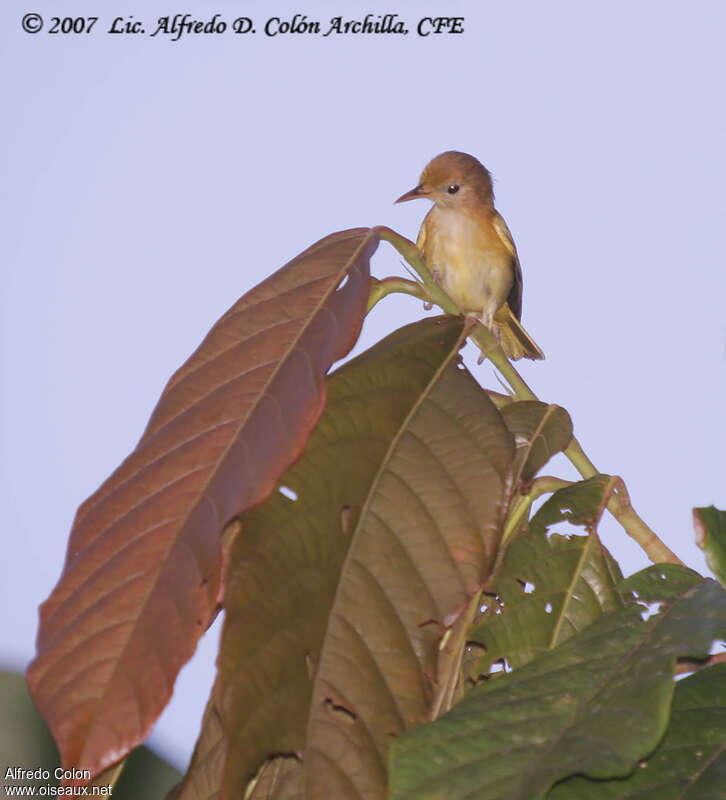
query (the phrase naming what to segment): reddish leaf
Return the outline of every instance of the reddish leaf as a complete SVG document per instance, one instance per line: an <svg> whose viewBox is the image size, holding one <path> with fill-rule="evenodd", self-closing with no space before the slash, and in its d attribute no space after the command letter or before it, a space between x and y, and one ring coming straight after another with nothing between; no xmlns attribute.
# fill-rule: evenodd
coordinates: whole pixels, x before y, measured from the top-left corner
<svg viewBox="0 0 726 800"><path fill-rule="evenodd" d="M171 378L136 449L77 512L60 581L40 611L38 654L27 672L33 699L53 731L65 768L89 769L95 776L143 740L170 697L177 672L192 654L215 609L220 595L220 530L230 519L268 496L281 472L299 456L326 403L323 377L332 363L346 354L358 338L368 296L368 263L379 237L367 228L336 233L315 244L243 297L219 320L194 354Z"/></svg>

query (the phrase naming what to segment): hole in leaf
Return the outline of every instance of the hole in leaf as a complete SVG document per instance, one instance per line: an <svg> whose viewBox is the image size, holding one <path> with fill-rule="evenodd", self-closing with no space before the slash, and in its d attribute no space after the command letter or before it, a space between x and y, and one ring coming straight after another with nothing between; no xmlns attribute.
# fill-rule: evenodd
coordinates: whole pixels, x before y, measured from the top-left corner
<svg viewBox="0 0 726 800"><path fill-rule="evenodd" d="M349 277L348 273L347 272L343 279L338 285L336 288L336 291L341 291L348 281Z"/></svg>
<svg viewBox="0 0 726 800"><path fill-rule="evenodd" d="M255 774L250 780L247 785L243 797L244 800L248 800L257 795L255 788L261 780L270 779L269 775L272 775L271 781L273 785L278 781L296 771L300 766L301 757L293 753L282 753L271 756L263 762ZM267 791L264 795L268 796Z"/></svg>
<svg viewBox="0 0 726 800"><path fill-rule="evenodd" d="M552 613L552 604L549 602L548 601L545 605L545 613L549 614Z"/></svg>
<svg viewBox="0 0 726 800"><path fill-rule="evenodd" d="M278 490L279 492L289 499L293 501L297 501L299 495L295 491L290 488L286 486L280 486Z"/></svg>
<svg viewBox="0 0 726 800"><path fill-rule="evenodd" d="M659 614L662 603L658 602L652 602L654 603L649 603L644 606L641 611L641 617L644 621L655 615Z"/></svg>
<svg viewBox="0 0 726 800"><path fill-rule="evenodd" d="M357 720L357 715L347 708L341 705L336 704L329 698L324 701L324 706L328 714L332 717L349 726L354 725Z"/></svg>
<svg viewBox="0 0 726 800"><path fill-rule="evenodd" d="M502 674L512 672L512 669L505 657L493 662L490 668L490 674Z"/></svg>
<svg viewBox="0 0 726 800"><path fill-rule="evenodd" d="M523 593L530 594L534 592L535 588L535 584L529 581L522 580L517 578L517 582L518 582L522 588Z"/></svg>

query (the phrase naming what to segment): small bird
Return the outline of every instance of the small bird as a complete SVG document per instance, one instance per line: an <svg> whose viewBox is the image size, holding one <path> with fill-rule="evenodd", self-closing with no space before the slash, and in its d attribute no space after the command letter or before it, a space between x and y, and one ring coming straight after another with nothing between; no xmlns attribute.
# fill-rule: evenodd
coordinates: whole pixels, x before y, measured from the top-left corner
<svg viewBox="0 0 726 800"><path fill-rule="evenodd" d="M417 244L434 278L461 309L476 315L496 336L505 354L512 359L544 359L544 354L520 324L522 299L522 273L514 241L504 220L495 208L491 174L477 159L463 152L447 151L433 158L424 169L418 185L397 199L396 203L421 198L431 199L434 204L425 217L418 235Z"/></svg>

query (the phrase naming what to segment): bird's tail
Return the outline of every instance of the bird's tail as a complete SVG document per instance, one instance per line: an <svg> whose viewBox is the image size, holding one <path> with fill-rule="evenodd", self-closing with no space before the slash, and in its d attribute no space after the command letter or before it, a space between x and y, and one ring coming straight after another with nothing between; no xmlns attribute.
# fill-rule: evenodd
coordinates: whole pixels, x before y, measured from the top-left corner
<svg viewBox="0 0 726 800"><path fill-rule="evenodd" d="M524 329L506 302L497 312L494 319L495 334L498 334L500 344L506 356L514 361L524 357L533 360L541 360L545 358L544 353Z"/></svg>

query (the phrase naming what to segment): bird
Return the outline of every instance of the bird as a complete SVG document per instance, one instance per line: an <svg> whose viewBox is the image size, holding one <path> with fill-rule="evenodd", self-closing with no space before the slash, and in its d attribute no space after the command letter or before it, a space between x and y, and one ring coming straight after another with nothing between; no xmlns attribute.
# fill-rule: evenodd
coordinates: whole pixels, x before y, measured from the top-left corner
<svg viewBox="0 0 726 800"><path fill-rule="evenodd" d="M505 221L495 208L492 180L489 170L474 156L459 151L446 151L433 158L423 170L418 185L397 199L396 203L422 198L434 201L423 221L416 242L434 279L464 312L475 315L495 336L506 356L514 361L523 357L534 360L544 359L544 353L520 324L522 304L522 271L513 238Z"/></svg>

